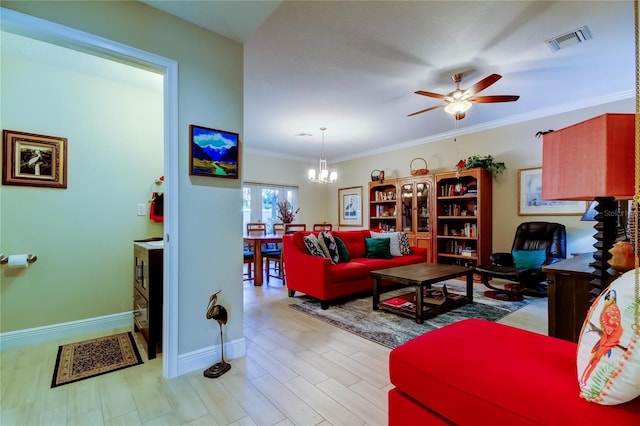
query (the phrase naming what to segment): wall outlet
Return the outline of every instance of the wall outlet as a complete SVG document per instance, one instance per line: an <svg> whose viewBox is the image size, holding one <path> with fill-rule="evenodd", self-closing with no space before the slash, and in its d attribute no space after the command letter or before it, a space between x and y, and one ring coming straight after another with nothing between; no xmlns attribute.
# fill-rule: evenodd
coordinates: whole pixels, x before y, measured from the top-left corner
<svg viewBox="0 0 640 426"><path fill-rule="evenodd" d="M145 216L146 214L146 204L142 203L138 204L137 205L137 215L140 216Z"/></svg>

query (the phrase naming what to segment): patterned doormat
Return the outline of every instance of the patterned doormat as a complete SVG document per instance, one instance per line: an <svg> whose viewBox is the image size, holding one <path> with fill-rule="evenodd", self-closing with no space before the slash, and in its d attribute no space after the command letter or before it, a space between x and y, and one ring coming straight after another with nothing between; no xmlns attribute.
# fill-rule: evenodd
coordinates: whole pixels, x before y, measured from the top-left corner
<svg viewBox="0 0 640 426"><path fill-rule="evenodd" d="M372 296L347 299L330 305L329 309L322 311L319 300L302 295L303 302L288 305L294 309L314 317L335 326L392 349L409 340L430 331L467 318L482 318L492 321L496 321L528 304L531 300L526 298L522 301L516 302L510 302L500 301L485 297L483 293L487 290L485 286L474 285L474 302L451 310L429 319L424 320L423 324L418 324L412 319L406 318L392 313L372 310ZM459 284L454 281L447 281L447 291L462 294L466 293L464 284ZM406 294L409 288L403 288L387 292L381 294L381 300Z"/></svg>
<svg viewBox="0 0 640 426"><path fill-rule="evenodd" d="M131 331L119 334L97 338L60 346L59 348L51 386L52 388L141 364L143 363Z"/></svg>

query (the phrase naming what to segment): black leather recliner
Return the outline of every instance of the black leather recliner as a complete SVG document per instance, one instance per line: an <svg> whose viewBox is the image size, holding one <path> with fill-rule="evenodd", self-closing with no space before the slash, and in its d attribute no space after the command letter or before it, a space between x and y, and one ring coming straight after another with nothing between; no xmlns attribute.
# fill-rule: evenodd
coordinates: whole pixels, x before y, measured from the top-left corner
<svg viewBox="0 0 640 426"><path fill-rule="evenodd" d="M546 285L546 275L541 268L517 268L514 263L513 254L500 252L490 255L491 265L480 265L475 268L475 272L481 276L483 284L492 290L485 292L485 296L500 300L508 300L513 301L522 300L524 294L533 296L542 297L547 296ZM566 258L566 230L563 224L549 222L525 222L518 226L512 247L512 251L517 250L546 250L546 258L541 266L546 266ZM492 278L499 278L515 282L518 284L506 284L504 289L492 286L489 282Z"/></svg>

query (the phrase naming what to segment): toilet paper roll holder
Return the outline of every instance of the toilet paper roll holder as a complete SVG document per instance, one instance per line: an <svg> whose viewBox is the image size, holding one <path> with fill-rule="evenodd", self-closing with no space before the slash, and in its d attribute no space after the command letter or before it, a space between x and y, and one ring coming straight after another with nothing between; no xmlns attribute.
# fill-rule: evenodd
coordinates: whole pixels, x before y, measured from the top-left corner
<svg viewBox="0 0 640 426"><path fill-rule="evenodd" d="M0 265L4 265L8 264L9 258L9 256L7 256L2 253L0 253ZM37 261L37 256L32 254L28 254L27 261L30 265L31 264Z"/></svg>

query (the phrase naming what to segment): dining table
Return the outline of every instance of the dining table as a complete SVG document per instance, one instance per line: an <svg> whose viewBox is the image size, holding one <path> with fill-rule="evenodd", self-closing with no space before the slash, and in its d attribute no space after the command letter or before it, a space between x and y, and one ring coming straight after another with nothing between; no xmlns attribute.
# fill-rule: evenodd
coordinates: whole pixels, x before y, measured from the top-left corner
<svg viewBox="0 0 640 426"><path fill-rule="evenodd" d="M254 286L260 286L263 284L264 276L263 267L262 248L263 244L267 244L282 243L283 235L281 234L267 234L263 235L243 235L243 241L252 245L254 253L254 267L255 271L254 278Z"/></svg>

